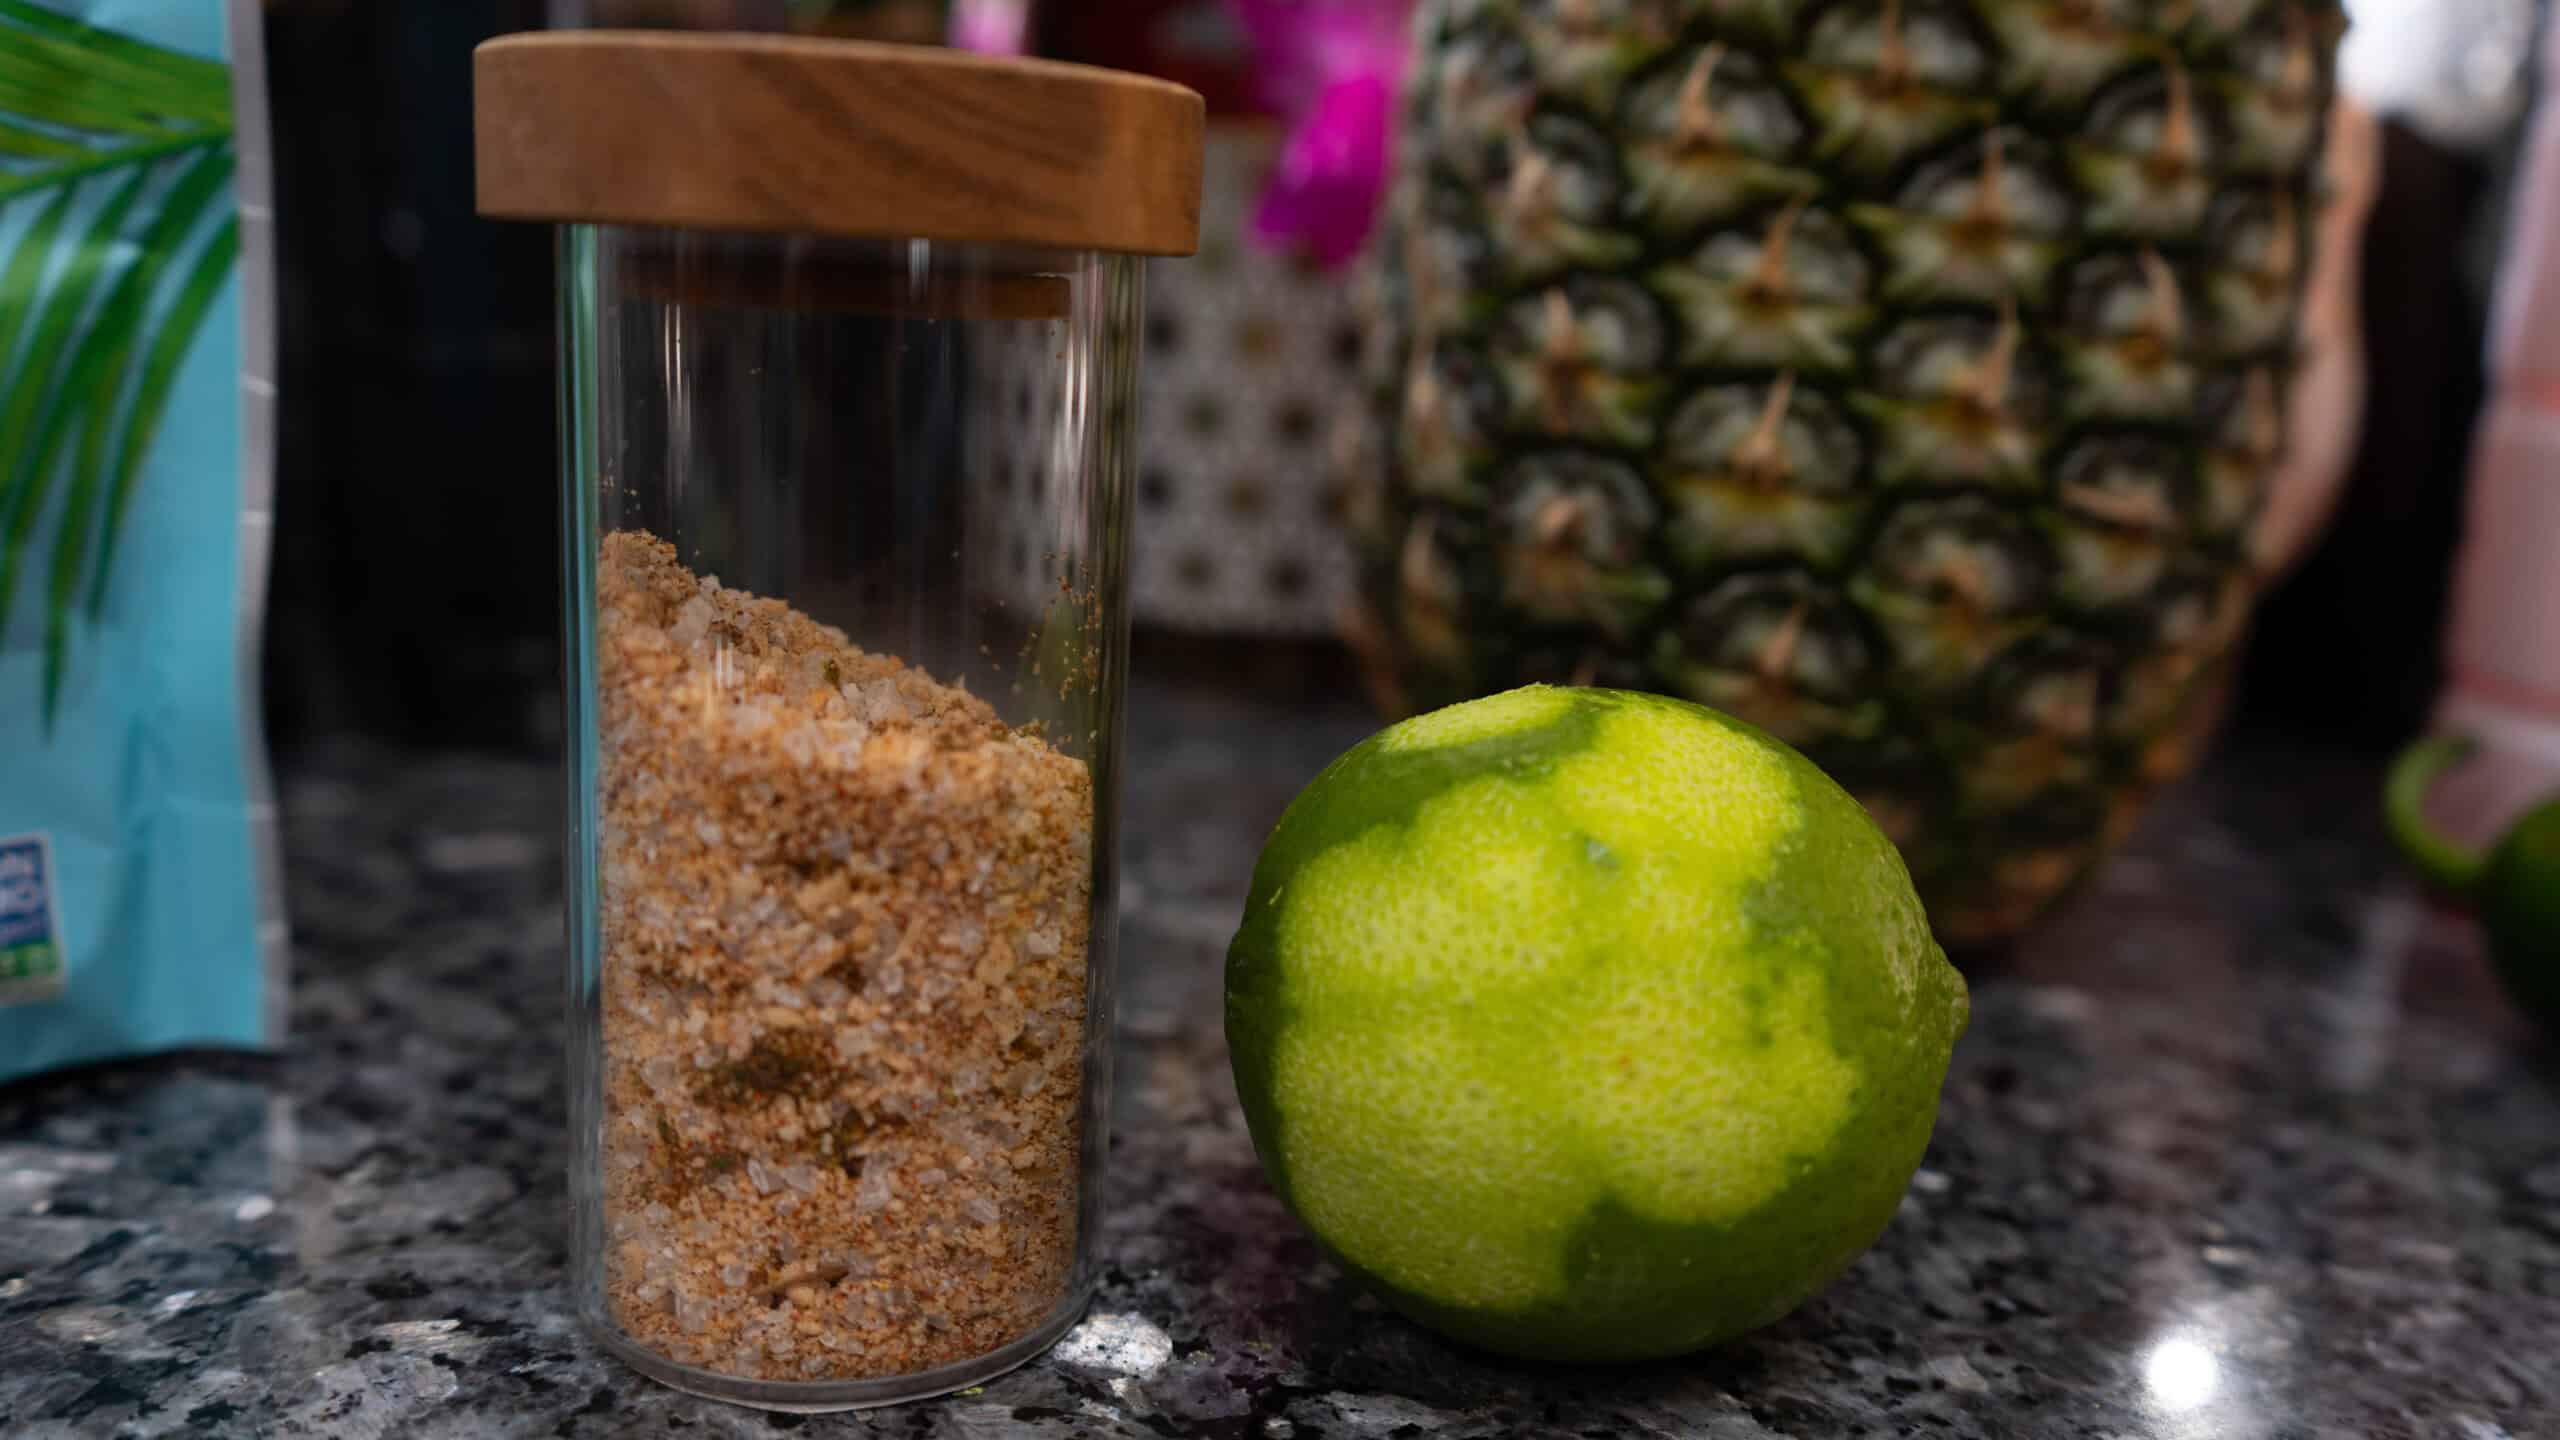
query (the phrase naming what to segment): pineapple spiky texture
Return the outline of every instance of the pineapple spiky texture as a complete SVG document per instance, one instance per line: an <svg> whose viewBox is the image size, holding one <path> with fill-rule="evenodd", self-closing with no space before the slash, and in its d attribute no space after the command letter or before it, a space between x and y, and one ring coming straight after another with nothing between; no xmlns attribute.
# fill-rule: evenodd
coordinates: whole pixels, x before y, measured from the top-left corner
<svg viewBox="0 0 2560 1440"><path fill-rule="evenodd" d="M1379 287L1384 485L1369 513L1371 593L1409 705L1426 706L1539 680L1664 690L1732 712L1804 750L1858 794L1901 845L1950 944L2013 934L2091 865L2195 753L2254 595L2248 534L2280 455L2342 13L2335 0L1424 0Z"/></svg>

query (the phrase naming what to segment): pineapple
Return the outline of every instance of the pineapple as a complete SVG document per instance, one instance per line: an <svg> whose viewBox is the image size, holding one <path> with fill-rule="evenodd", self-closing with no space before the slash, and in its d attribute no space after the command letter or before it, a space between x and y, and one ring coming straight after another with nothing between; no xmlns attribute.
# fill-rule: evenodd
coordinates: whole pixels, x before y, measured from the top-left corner
<svg viewBox="0 0 2560 1440"><path fill-rule="evenodd" d="M1368 511L1370 594L1406 703L1433 704L1538 680L1661 689L1736 713L1800 747L1849 785L1902 845L1945 939L1974 944L2012 934L2082 874L2197 752L2253 596L2247 537L2281 444L2341 14L2335 0L1424 0L1378 294L1385 483Z"/></svg>

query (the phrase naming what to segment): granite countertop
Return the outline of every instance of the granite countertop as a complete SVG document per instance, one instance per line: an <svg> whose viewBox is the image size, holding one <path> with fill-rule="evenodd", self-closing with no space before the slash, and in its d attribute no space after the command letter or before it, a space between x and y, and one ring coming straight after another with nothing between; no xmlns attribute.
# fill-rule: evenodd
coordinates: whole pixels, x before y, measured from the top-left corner
<svg viewBox="0 0 2560 1440"><path fill-rule="evenodd" d="M1605 1372L1521 1368L1450 1346L1384 1312L1320 1259L1262 1183L1234 1105L1217 1022L1220 958L1257 840L1298 784L1370 725L1357 705L1276 707L1197 686L1150 682L1133 703L1119 1080L1101 1291L1086 1322L1049 1356L976 1392L867 1415L805 1419L730 1409L658 1388L602 1357L565 1314L555 777L528 764L347 745L295 757L284 786L298 945L292 1053L279 1060L192 1057L91 1071L0 1089L0 1435L413 1437L745 1435L1356 1437L2298 1436L2525 1437L2560 1431L2560 1064L2505 1007L2457 928L2429 914L2395 876L2370 818L2373 775L2356 761L2244 736L2163 810L2077 911L2023 952L1975 971L1975 1023L1956 1056L1933 1149L1888 1235L1829 1293L1765 1334L1692 1360Z"/></svg>

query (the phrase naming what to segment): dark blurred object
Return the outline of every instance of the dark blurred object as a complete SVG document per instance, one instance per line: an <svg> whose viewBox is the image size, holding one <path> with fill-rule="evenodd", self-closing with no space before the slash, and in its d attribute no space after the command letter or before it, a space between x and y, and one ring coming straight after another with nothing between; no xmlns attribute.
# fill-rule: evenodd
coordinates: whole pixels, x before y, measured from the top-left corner
<svg viewBox="0 0 2560 1440"><path fill-rule="evenodd" d="M781 29L788 23L790 7L785 0L591 0L583 5L554 2L551 18L553 26L584 24L607 27L699 29Z"/></svg>
<svg viewBox="0 0 2560 1440"><path fill-rule="evenodd" d="M2381 189L2366 236L2362 297L2370 369L2364 435L2328 538L2261 610L2247 670L2245 709L2288 728L2379 747L2397 743L2424 722L2442 672L2447 586L2456 551L2466 462L2483 393L2483 301L2466 268L2466 248L2491 196L2491 165L2442 148L2395 119L2383 125Z"/></svg>
<svg viewBox="0 0 2560 1440"><path fill-rule="evenodd" d="M946 0L550 0L549 23L557 29L581 26L710 30L786 30L840 37L909 43L939 43L945 32L950 7Z"/></svg>
<svg viewBox="0 0 2560 1440"><path fill-rule="evenodd" d="M280 745L348 729L413 741L513 748L547 741L557 729L556 554L550 246L542 229L485 225L474 216L469 118L471 47L490 34L543 26L542 0L449 0L431 5L279 0L267 7L279 239L281 386L278 510L267 682L270 730Z"/></svg>
<svg viewBox="0 0 2560 1440"><path fill-rule="evenodd" d="M942 0L790 0L784 24L797 31L836 37L924 44L940 43L945 34L950 6Z"/></svg>
<svg viewBox="0 0 2560 1440"><path fill-rule="evenodd" d="M1212 117L1267 114L1245 32L1225 0L1053 0L1034 9L1034 54L1172 79L1202 94Z"/></svg>

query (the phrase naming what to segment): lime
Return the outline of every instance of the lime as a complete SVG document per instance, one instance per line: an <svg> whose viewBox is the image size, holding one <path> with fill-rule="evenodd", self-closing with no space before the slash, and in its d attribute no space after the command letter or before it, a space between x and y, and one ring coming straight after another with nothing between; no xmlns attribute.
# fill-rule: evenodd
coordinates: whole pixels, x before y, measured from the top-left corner
<svg viewBox="0 0 2560 1440"><path fill-rule="evenodd" d="M2487 936L2492 961L2518 1006L2560 1034L2560 797L2544 802L2526 816L2486 854L2466 850L2436 829L2425 812L2425 799L2439 777L2471 757L2478 747L2467 737L2451 736L2418 741L2396 761L2386 784L2386 818L2393 836L2409 859L2441 890L2472 905Z"/></svg>
<svg viewBox="0 0 2560 1440"><path fill-rule="evenodd" d="M1261 1160L1283 1199L1338 1260L1413 1319L1488 1349L1542 1360L1611 1361L1679 1354L1770 1324L1827 1285L1883 1231L1924 1152L1951 1049L1969 1014L1965 985L1937 947L1898 854L1855 801L1807 761L1770 736L1702 706L1634 693L1532 687L1392 726L1331 764L1291 805L1264 850L1227 968L1227 1032L1245 1113Z"/></svg>

